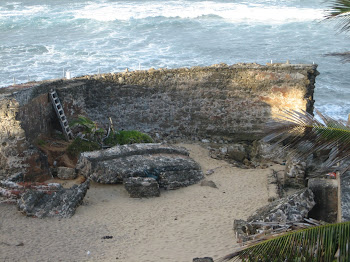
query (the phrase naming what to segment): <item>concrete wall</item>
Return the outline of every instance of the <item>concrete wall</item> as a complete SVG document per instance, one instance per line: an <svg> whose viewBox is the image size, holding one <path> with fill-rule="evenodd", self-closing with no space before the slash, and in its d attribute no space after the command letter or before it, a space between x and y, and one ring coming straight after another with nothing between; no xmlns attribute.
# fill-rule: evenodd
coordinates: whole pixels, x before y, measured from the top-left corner
<svg viewBox="0 0 350 262"><path fill-rule="evenodd" d="M263 126L282 109L302 109L309 112L313 112L313 93L316 74L316 66L310 65L294 65L274 64L270 66L262 66L254 64L184 69L138 71L98 76L88 76L70 83L64 82L57 86L59 95L64 104L68 116L84 113L94 120L106 126L110 116L118 129L134 129L143 131L155 136L156 132L161 138L196 139L201 139L205 138L230 141L253 140L261 137Z"/></svg>
<svg viewBox="0 0 350 262"><path fill-rule="evenodd" d="M24 173L27 179L38 177L42 178L47 177L48 169L46 158L42 153L30 144L27 138L25 130L22 126L22 122L17 119L18 116L22 109L14 98L4 96L0 96L0 180L17 173Z"/></svg>
<svg viewBox="0 0 350 262"><path fill-rule="evenodd" d="M61 80L44 82L22 90L17 90L15 94L10 90L2 90L3 98L0 97L0 103L5 107L11 103L16 105L16 116L1 119L2 123L14 123L20 135L31 143L41 134L48 134L57 123L48 99L47 93L52 89L56 90L64 106L65 112L69 120L80 114L84 114L106 127L111 116L116 129L135 129L148 133L157 140L189 140L208 139L212 141L226 141L230 142L249 141L261 138L265 124L283 109L302 109L309 112L313 111L313 95L315 80L318 73L315 65L304 65L274 64L265 66L254 64L238 64L230 66L221 64L208 67L201 67L173 69L165 69L117 73L101 75L79 77L72 80ZM8 170L9 161L2 159L0 168ZM7 138L6 130L2 130L0 136ZM3 148L0 153L5 154Z"/></svg>

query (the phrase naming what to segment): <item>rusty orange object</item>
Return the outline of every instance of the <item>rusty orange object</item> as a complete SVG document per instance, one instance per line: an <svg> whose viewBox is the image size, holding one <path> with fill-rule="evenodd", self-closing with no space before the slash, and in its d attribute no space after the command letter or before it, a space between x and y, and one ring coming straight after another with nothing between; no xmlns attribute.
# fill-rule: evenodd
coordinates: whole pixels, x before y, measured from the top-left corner
<svg viewBox="0 0 350 262"><path fill-rule="evenodd" d="M336 172L331 172L326 175L326 176L333 179L336 179Z"/></svg>

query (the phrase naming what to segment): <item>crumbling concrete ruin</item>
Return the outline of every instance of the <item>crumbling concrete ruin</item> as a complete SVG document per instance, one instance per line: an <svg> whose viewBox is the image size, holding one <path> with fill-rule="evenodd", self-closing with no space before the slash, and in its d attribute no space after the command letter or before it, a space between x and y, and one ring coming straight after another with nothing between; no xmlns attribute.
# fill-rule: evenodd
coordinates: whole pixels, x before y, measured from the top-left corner
<svg viewBox="0 0 350 262"><path fill-rule="evenodd" d="M52 163L48 162L46 154L36 146L39 137L49 136L61 129L47 93L55 89L63 105L66 116L69 121L83 114L106 129L110 117L117 130L136 130L149 134L155 142L170 143L196 141L207 143L212 149L213 157L224 158L254 167L261 165L265 159L275 158L271 152L265 152L265 146L257 141L263 137L266 123L273 119L285 109L302 110L312 113L314 103L313 96L318 65L269 64L265 66L256 64L240 64L230 65L220 64L207 67L200 67L173 69L164 69L105 74L79 77L69 80L57 80L34 83L26 87L19 86L0 89L0 180L14 174L23 173L25 181L43 181L49 177ZM157 187L171 187L173 182L163 182L158 178L149 177L130 179L133 175L118 178L111 174L110 178L128 185L133 190L146 183L155 186L148 194L157 196ZM193 163L189 160L196 178L194 182L184 176L183 183L188 185L199 181L203 177ZM287 170L286 179L291 179L292 183L305 183L300 175L289 176ZM93 180L104 179L91 176ZM148 181L149 178L158 181ZM86 153L86 160L90 153Z"/></svg>
<svg viewBox="0 0 350 262"><path fill-rule="evenodd" d="M44 156L34 145L39 136L48 135L60 128L48 96L49 90L56 90L64 107L68 121L81 114L107 127L110 116L116 128L128 130L137 130L147 133L157 142L167 142L201 140L224 144L253 141L262 137L265 124L283 109L291 109L313 111L313 95L315 79L318 74L316 65L271 64L264 66L256 64L238 64L230 66L221 64L208 67L201 67L139 71L79 77L71 80L58 80L35 83L29 87L12 87L0 89L0 179L4 179L9 175L21 172L25 174L27 179L36 180L48 174L48 166Z"/></svg>

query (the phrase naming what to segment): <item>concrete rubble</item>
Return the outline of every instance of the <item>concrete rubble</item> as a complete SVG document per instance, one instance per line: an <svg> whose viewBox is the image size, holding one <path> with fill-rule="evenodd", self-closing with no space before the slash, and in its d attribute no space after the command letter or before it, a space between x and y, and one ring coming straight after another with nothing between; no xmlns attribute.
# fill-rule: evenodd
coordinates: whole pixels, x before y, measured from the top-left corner
<svg viewBox="0 0 350 262"><path fill-rule="evenodd" d="M302 222L306 217L307 219L309 213L315 205L314 196L313 192L310 189L307 188L300 190L291 195L284 198L279 199L259 209L245 221L243 220L235 220L233 228L239 242L250 240L249 236L256 234L263 230L266 230L266 226L271 222L284 224L289 223Z"/></svg>
<svg viewBox="0 0 350 262"><path fill-rule="evenodd" d="M55 217L68 218L74 215L76 209L82 202L89 187L89 180L79 185L75 185L68 189L61 187L56 191L51 194L45 192L34 190L30 190L23 194L21 198L18 200L17 204L19 211L20 211L27 216L31 216L40 218L47 217Z"/></svg>
<svg viewBox="0 0 350 262"><path fill-rule="evenodd" d="M189 153L185 148L161 144L133 144L127 145L117 146L104 150L82 153L78 162L77 167L78 173L96 182L108 184L123 183L124 180L131 177L154 178L158 183L160 188L171 189L188 186L196 183L203 179L203 175L199 165L189 157Z"/></svg>
<svg viewBox="0 0 350 262"><path fill-rule="evenodd" d="M160 192L159 185L155 179L153 178L133 177L129 177L124 180L124 184L125 188L128 192L132 198L141 198L158 197L160 196Z"/></svg>

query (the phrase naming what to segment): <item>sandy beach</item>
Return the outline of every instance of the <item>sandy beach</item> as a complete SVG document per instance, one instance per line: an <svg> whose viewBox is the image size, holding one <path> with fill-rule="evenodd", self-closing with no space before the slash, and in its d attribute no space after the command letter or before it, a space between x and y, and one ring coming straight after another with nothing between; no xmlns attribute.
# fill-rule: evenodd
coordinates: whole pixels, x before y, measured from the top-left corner
<svg viewBox="0 0 350 262"><path fill-rule="evenodd" d="M267 177L272 168L281 168L276 165L266 169L242 169L236 168L224 161L210 158L208 151L205 147L194 144L180 144L190 150L190 156L200 164L205 175L208 170L215 171L210 175L206 175L206 180L212 180L218 188L196 185L172 191L161 191L160 198L140 199L129 198L128 194L122 185L103 185L92 183L82 204L72 218L66 219L48 218L42 219L26 217L17 211L16 206L4 203L0 203L0 261L105 261L146 262L162 261L181 262L191 262L193 258L208 256L219 258L230 252L237 245L232 227L234 219L245 219L258 208L267 204L269 195L267 183ZM103 238L107 236L113 238Z"/></svg>

